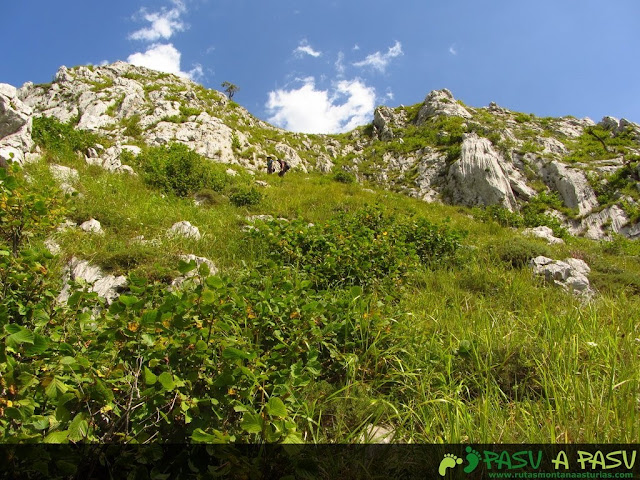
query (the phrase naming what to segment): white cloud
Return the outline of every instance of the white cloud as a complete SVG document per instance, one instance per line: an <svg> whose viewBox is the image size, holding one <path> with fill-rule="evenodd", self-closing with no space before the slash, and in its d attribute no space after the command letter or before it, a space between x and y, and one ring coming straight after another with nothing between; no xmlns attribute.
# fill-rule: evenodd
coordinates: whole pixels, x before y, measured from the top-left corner
<svg viewBox="0 0 640 480"><path fill-rule="evenodd" d="M160 39L169 39L174 33L186 30L186 25L181 19L182 14L186 12L186 8L183 2L179 0L173 0L174 8L168 9L164 8L159 12L147 12L144 8L140 10L140 14L145 21L151 23L150 27L143 28L136 31L129 35L129 39L154 42Z"/></svg>
<svg viewBox="0 0 640 480"><path fill-rule="evenodd" d="M362 61L353 63L354 66L361 67L370 67L383 73L392 59L399 56L403 55L402 46L400 42L396 41L394 45L388 49L387 53L383 54L379 51L369 55Z"/></svg>
<svg viewBox="0 0 640 480"><path fill-rule="evenodd" d="M301 57L305 55L311 56L315 58L319 57L322 53L313 49L308 43L307 40L302 40L297 48L293 52L297 57Z"/></svg>
<svg viewBox="0 0 640 480"><path fill-rule="evenodd" d="M334 65L339 76L343 75L345 71L344 58L344 54L341 50L338 54L338 55L337 59Z"/></svg>
<svg viewBox="0 0 640 480"><path fill-rule="evenodd" d="M458 54L455 44L452 44L449 48L449 53L454 56Z"/></svg>
<svg viewBox="0 0 640 480"><path fill-rule="evenodd" d="M181 59L181 53L171 44L153 44L144 52L139 52L129 55L127 62L137 66L141 66L160 71L175 74L185 78L196 80L203 76L203 70L201 65L196 64L193 69L188 72L183 72L180 67Z"/></svg>
<svg viewBox="0 0 640 480"><path fill-rule="evenodd" d="M370 121L376 98L375 89L366 85L359 79L349 80L342 80L334 84L332 91L316 89L314 77L308 77L301 80L303 84L300 88L288 90L282 89L270 92L266 107L272 115L268 120L279 126L292 131L308 133L335 133L347 131Z"/></svg>

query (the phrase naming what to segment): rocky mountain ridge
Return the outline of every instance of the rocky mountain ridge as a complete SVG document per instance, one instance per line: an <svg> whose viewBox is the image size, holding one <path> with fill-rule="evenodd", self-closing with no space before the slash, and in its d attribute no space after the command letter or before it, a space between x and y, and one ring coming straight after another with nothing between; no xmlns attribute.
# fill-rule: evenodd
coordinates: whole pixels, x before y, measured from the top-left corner
<svg viewBox="0 0 640 480"><path fill-rule="evenodd" d="M51 84L39 85L28 83L19 88L0 83L0 158L24 163L39 157L31 135L32 118L46 115L112 139L111 146L96 145L82 152L87 162L115 171L133 171L120 160L123 150L136 155L142 148L179 142L212 161L239 166L253 172L264 169L264 157L269 154L284 158L296 170L329 172L342 170L353 173L361 181L368 181L428 201L440 201L469 206L495 206L514 213L532 201L542 202L547 214L560 220L569 232L600 240L615 232L631 238L640 238L640 125L606 116L597 124L589 119L539 117L511 111L492 103L488 107L474 108L459 102L447 89L432 91L422 103L407 107L377 107L372 124L338 135L309 135L286 132L260 120L220 93L179 77L119 62L101 67L60 67Z"/></svg>

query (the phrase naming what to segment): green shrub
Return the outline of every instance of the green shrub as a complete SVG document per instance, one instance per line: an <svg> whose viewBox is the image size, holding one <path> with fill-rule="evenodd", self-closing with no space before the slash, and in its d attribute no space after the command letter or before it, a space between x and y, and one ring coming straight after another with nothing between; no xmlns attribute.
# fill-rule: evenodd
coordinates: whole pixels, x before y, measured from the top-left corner
<svg viewBox="0 0 640 480"><path fill-rule="evenodd" d="M188 196L203 189L207 188L217 191L222 191L229 181L222 166L214 164L190 149L184 144L174 143L167 146L154 147L142 152L136 159L143 171L143 179L148 184L162 189L167 192L183 197Z"/></svg>
<svg viewBox="0 0 640 480"><path fill-rule="evenodd" d="M243 188L238 188L230 195L229 199L233 205L238 207L243 206L252 206L256 205L260 203L262 199L262 195L256 188L252 187L241 187Z"/></svg>
<svg viewBox="0 0 640 480"><path fill-rule="evenodd" d="M491 253L500 261L513 268L521 268L527 266L530 260L541 255L549 257L552 256L550 248L532 239L519 237L517 237L492 245L490 248Z"/></svg>
<svg viewBox="0 0 640 480"><path fill-rule="evenodd" d="M334 181L340 182L341 183L348 184L355 183L356 179L355 175L349 172L342 170L338 172L333 176Z"/></svg>
<svg viewBox="0 0 640 480"><path fill-rule="evenodd" d="M270 222L251 232L252 237L262 244L268 258L277 264L297 268L311 279L318 288L329 288L337 286L372 286L383 282L388 285L399 285L408 272L421 266L431 266L448 263L454 259L461 245L462 233L451 229L444 225L435 225L423 218L399 217L378 206L363 208L352 213L341 213L323 225L310 226L300 220L289 222Z"/></svg>

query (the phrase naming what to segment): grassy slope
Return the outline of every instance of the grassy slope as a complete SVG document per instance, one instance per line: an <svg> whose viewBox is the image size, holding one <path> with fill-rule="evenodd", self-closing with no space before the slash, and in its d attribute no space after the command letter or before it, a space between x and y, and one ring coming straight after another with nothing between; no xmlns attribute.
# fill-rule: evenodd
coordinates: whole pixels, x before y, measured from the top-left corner
<svg viewBox="0 0 640 480"><path fill-rule="evenodd" d="M368 423L389 425L397 431L397 440L405 442L579 442L633 442L640 436L638 356L640 349L637 315L639 308L640 248L637 243L621 240L608 244L569 238L565 246L549 247L533 239L524 248L543 251L558 259L573 255L587 260L593 268L592 277L602 294L587 305L559 289L543 285L524 268L513 268L509 262L521 240L521 234L493 223L480 223L470 219L470 209L425 203L384 191L369 192L357 185L339 184L328 177L290 172L285 178L258 176L269 183L263 203L250 209L235 207L227 203L211 207L196 207L192 200L166 196L144 185L139 177L112 174L79 165L81 198L75 200L74 220L99 219L107 233L102 237L71 230L58 235L63 251L60 262L76 254L115 272L134 272L151 278L166 279L176 275L177 254L192 253L210 258L222 270L232 275L261 256L247 244L241 229L244 216L257 213L321 223L340 211L376 202L401 211L410 211L438 223L449 219L451 225L469 231L464 243L468 248L460 265L409 274L400 296L399 310L406 313L393 320L392 342L380 350L374 340L367 352L368 365L386 365L384 376L360 370L356 361L341 385L320 382L306 389L305 407L294 415L306 441L355 441ZM204 233L201 241L178 241L165 238L165 230L178 220L189 220ZM36 183L52 181L42 163L28 168ZM159 240L159 245L142 246L131 241L137 235Z"/></svg>

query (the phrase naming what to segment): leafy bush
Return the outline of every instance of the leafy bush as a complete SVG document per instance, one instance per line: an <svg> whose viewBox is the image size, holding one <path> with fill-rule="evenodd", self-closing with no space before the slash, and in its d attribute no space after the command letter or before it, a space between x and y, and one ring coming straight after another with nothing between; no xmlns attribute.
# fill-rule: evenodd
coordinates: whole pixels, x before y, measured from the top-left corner
<svg viewBox="0 0 640 480"><path fill-rule="evenodd" d="M245 187L241 188L238 188L231 194L229 198L232 204L238 207L243 206L251 206L256 205L260 203L262 199L262 195L256 188L252 187Z"/></svg>
<svg viewBox="0 0 640 480"><path fill-rule="evenodd" d="M225 174L222 166L214 164L193 151L183 144L175 143L165 146L154 147L144 151L135 159L142 169L144 181L150 185L160 188L169 193L184 197L206 188L216 191L222 191L229 181L229 176Z"/></svg>
<svg viewBox="0 0 640 480"><path fill-rule="evenodd" d="M542 255L547 257L551 256L551 250L546 246L532 239L516 237L503 242L491 246L490 250L494 256L502 262L514 268L521 268L527 266L530 260L538 256Z"/></svg>
<svg viewBox="0 0 640 480"><path fill-rule="evenodd" d="M358 287L339 291L314 291L308 282L297 281L284 270L262 266L262 270L244 274L236 281L207 274L206 267L200 267L201 284L189 284L183 292L171 293L164 287L130 277L131 292L92 316L91 309L97 305L96 294L75 290L64 308L59 308L53 317L32 319L22 324L4 322L0 335L0 371L5 398L0 399L0 441L13 440L55 442L146 442L155 439L171 442L287 441L300 442L295 413L302 410L305 389L314 381L328 380L339 383L349 372L345 366L357 357L360 375L384 374L385 369L368 352L373 344L381 348L389 345L390 333L397 311L375 302ZM194 263L179 265L183 274L195 268Z"/></svg>
<svg viewBox="0 0 640 480"><path fill-rule="evenodd" d="M388 286L401 284L406 273L417 267L446 263L454 258L461 244L462 233L443 226L435 225L422 218L397 217L378 206L363 208L353 213L341 213L323 225L307 225L304 221L282 222L271 222L251 232L252 236L263 244L266 256L277 264L296 268L305 273L318 288L331 288L337 286L370 286L384 282Z"/></svg>
<svg viewBox="0 0 640 480"><path fill-rule="evenodd" d="M64 213L64 208L62 203L52 190L35 191L29 188L28 184L20 174L20 167L13 165L10 172L0 167L0 241L8 246L16 256L24 241L34 236L41 235L51 229Z"/></svg>
<svg viewBox="0 0 640 480"><path fill-rule="evenodd" d="M355 183L356 181L355 175L349 172L342 170L338 172L333 176L334 180L338 182L348 184Z"/></svg>

